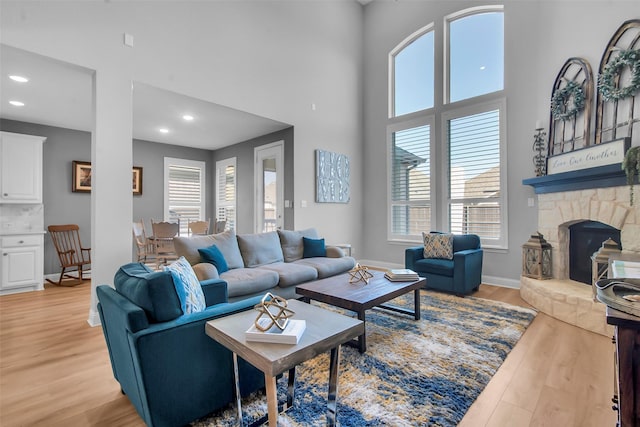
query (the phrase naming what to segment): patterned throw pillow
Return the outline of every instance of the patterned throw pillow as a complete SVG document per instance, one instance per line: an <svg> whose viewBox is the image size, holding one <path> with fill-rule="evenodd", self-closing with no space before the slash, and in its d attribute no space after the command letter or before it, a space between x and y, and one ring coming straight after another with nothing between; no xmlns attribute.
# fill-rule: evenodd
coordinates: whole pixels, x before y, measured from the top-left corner
<svg viewBox="0 0 640 427"><path fill-rule="evenodd" d="M453 234L427 233L423 232L424 252L424 258L434 258L453 259Z"/></svg>
<svg viewBox="0 0 640 427"><path fill-rule="evenodd" d="M190 264L184 257L180 257L179 259L168 266L164 267L164 271L170 271L172 276L177 295L180 301L182 310L184 314L188 314L203 311L206 307L205 297L200 284Z"/></svg>

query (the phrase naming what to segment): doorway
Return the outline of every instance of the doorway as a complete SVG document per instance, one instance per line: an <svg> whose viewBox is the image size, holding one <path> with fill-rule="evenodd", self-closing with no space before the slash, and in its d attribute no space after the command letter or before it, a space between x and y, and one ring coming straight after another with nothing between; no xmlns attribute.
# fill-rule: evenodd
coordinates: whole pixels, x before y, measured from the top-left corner
<svg viewBox="0 0 640 427"><path fill-rule="evenodd" d="M255 202L254 231L257 233L273 231L283 228L284 198L284 181L283 177L284 141L278 141L273 143L260 146L254 149L254 174Z"/></svg>

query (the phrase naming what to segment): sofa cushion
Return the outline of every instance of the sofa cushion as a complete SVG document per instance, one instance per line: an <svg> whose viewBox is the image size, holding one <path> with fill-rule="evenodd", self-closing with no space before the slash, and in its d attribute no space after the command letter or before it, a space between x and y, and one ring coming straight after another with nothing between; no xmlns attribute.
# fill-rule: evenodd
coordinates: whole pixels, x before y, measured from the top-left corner
<svg viewBox="0 0 640 427"><path fill-rule="evenodd" d="M274 271L261 268L239 268L237 269L232 269L220 275L221 279L227 281L228 287L228 298L246 295L250 295L261 291L265 291L278 285L279 275Z"/></svg>
<svg viewBox="0 0 640 427"><path fill-rule="evenodd" d="M237 236L238 244L244 262L244 266L250 268L272 263L284 261L282 249L280 245L280 241L277 232L272 232L249 234L242 234Z"/></svg>
<svg viewBox="0 0 640 427"><path fill-rule="evenodd" d="M222 253L215 244L209 247L197 249L203 261L214 265L219 273L225 272L229 269L225 259Z"/></svg>
<svg viewBox="0 0 640 427"><path fill-rule="evenodd" d="M303 252L304 248L303 243L303 237L316 239L319 237L315 228L309 228L302 230L295 231L293 230L278 230L278 233L285 262L292 262L303 258Z"/></svg>
<svg viewBox="0 0 640 427"><path fill-rule="evenodd" d="M115 290L145 311L150 323L164 322L175 319L183 314L178 296L174 285L172 276L169 271L154 272L141 263L129 263L119 268L115 275L114 280Z"/></svg>
<svg viewBox="0 0 640 427"><path fill-rule="evenodd" d="M339 258L318 257L312 258L304 258L294 262L298 264L310 266L316 269L318 273L318 278L320 279L347 272L355 266L355 260L353 257L346 256Z"/></svg>
<svg viewBox="0 0 640 427"><path fill-rule="evenodd" d="M453 277L454 267L454 261L445 259L433 258L428 259L420 259L415 262L415 268L416 272L421 273L429 273L444 276Z"/></svg>
<svg viewBox="0 0 640 427"><path fill-rule="evenodd" d="M297 285L309 281L317 279L318 275L318 271L311 266L294 263L287 263L282 262L278 263L275 263L262 266L261 269L266 269L274 271L278 274L279 278L278 286L283 288Z"/></svg>
<svg viewBox="0 0 640 427"><path fill-rule="evenodd" d="M327 255L326 251L324 238L320 239L314 239L303 237L303 258L321 257L325 257Z"/></svg>
<svg viewBox="0 0 640 427"><path fill-rule="evenodd" d="M200 284L190 264L183 256L169 265L163 268L171 273L176 292L180 301L182 311L185 315L202 311L206 308L205 298Z"/></svg>
<svg viewBox="0 0 640 427"><path fill-rule="evenodd" d="M424 258L432 258L453 259L453 235L444 233L427 233L423 232L424 252Z"/></svg>
<svg viewBox="0 0 640 427"><path fill-rule="evenodd" d="M201 262L201 257L198 249L209 247L214 244L216 245L223 255L229 269L244 267L244 262L238 246L236 235L234 230L227 230L222 233L202 236L196 236L184 237L178 236L174 237L173 241L176 252L179 256L184 256L191 265Z"/></svg>

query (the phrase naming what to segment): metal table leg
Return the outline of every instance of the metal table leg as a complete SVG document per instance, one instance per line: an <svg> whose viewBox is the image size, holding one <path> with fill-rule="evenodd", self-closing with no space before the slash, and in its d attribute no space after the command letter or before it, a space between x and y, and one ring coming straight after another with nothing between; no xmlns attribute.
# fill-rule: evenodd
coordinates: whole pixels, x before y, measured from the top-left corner
<svg viewBox="0 0 640 427"><path fill-rule="evenodd" d="M340 360L340 352L341 346L339 345L331 350L330 355L329 378L329 385L327 409L326 417L327 425L328 426L332 427L336 425L337 406L338 384L338 371Z"/></svg>

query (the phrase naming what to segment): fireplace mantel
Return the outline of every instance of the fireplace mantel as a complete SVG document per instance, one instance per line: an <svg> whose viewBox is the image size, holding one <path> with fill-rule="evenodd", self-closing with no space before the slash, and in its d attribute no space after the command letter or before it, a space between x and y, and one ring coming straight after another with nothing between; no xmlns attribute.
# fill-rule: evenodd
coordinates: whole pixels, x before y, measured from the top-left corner
<svg viewBox="0 0 640 427"><path fill-rule="evenodd" d="M626 176L621 167L621 163L607 165L585 169L542 176L522 180L523 185L528 185L533 186L536 194L541 194L588 189L613 187L626 185Z"/></svg>

